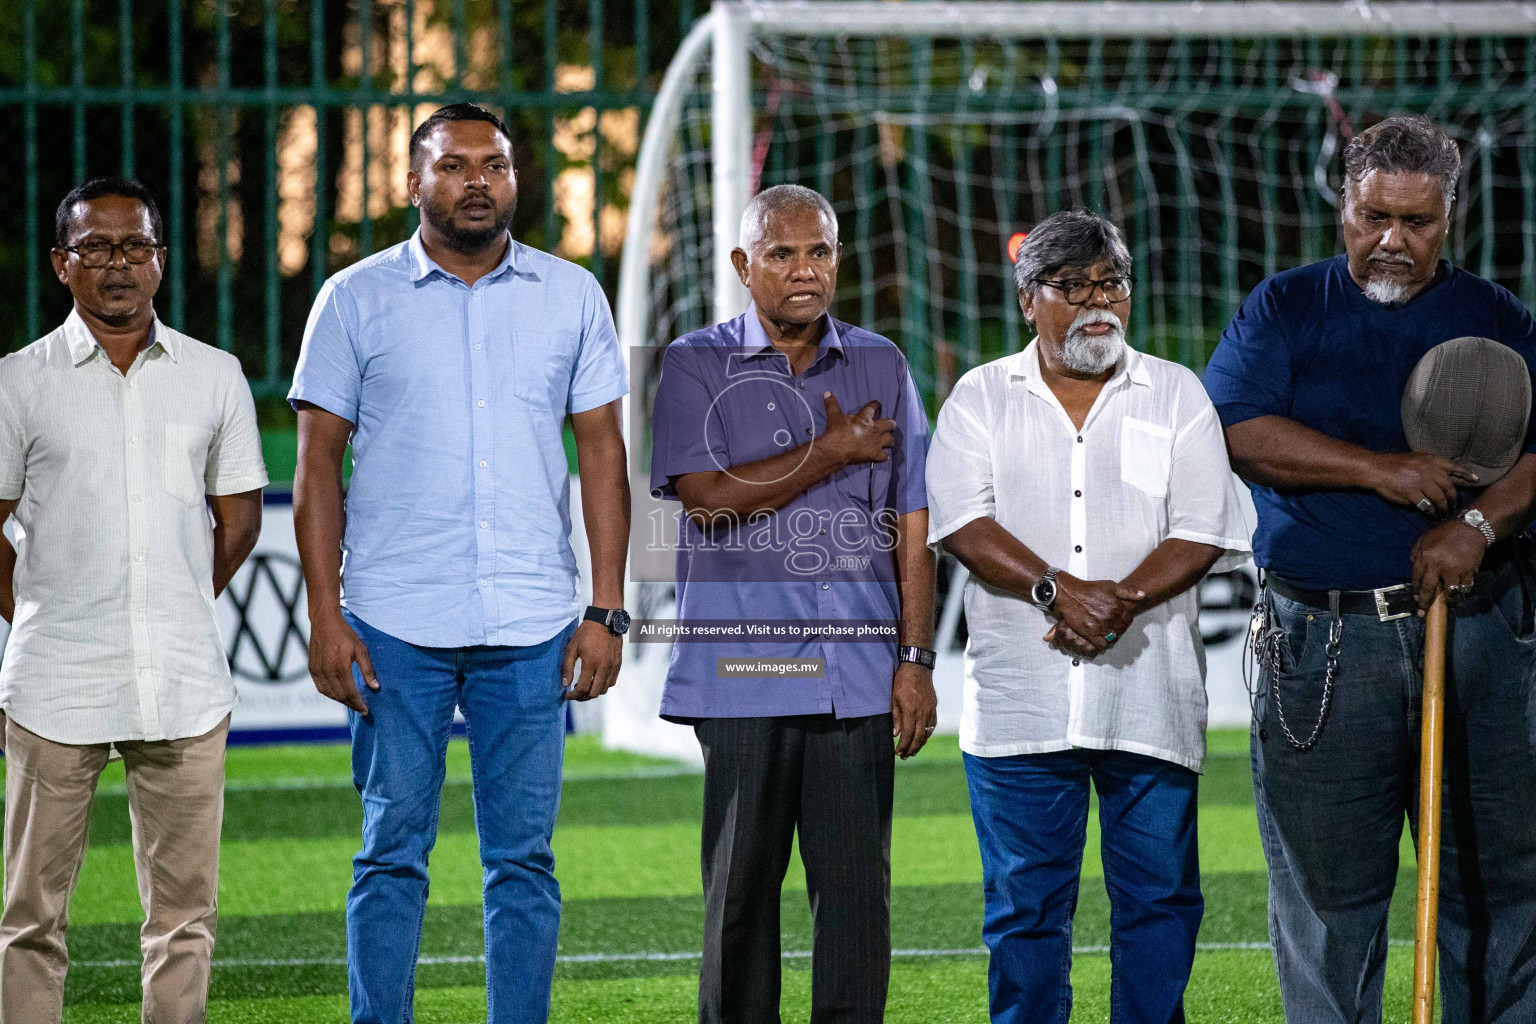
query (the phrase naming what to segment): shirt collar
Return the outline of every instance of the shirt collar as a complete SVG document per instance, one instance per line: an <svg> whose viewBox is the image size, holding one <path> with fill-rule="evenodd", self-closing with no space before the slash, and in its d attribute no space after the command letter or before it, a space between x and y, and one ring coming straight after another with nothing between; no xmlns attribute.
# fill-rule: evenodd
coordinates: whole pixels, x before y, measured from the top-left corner
<svg viewBox="0 0 1536 1024"><path fill-rule="evenodd" d="M72 309L64 324L64 334L73 366L80 366L99 350L106 354L77 311ZM174 363L179 361L179 343L175 332L166 327L156 317L152 326L150 343L144 351L150 351L158 345Z"/></svg>
<svg viewBox="0 0 1536 1024"><path fill-rule="evenodd" d="M743 316L742 342L746 358L777 352L768 338L760 320L754 303L750 303ZM835 353L846 358L840 335L832 318L827 314L825 331L818 344L818 350L812 365L816 365L829 353Z"/></svg>
<svg viewBox="0 0 1536 1024"><path fill-rule="evenodd" d="M1009 381L1022 380L1030 392L1039 394L1049 390L1040 371L1039 360L1039 340L1037 336L1021 353L1011 357L1013 364L1008 370ZM1106 383L1106 387L1114 388L1125 382L1152 388L1151 377L1145 365L1145 356L1127 343L1123 348L1124 354L1111 378Z"/></svg>
<svg viewBox="0 0 1536 1024"><path fill-rule="evenodd" d="M419 227L407 243L411 259L411 281L420 282L435 272L453 280L461 280L446 271L427 254L421 241L421 231ZM482 280L492 279L510 270L515 272L518 243L512 238L505 255L497 267L488 274Z"/></svg>

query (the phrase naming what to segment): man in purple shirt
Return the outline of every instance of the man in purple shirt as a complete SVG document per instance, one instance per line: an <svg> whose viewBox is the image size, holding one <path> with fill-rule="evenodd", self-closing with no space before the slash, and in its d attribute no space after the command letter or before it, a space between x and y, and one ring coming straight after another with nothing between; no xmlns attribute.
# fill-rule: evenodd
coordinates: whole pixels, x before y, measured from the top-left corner
<svg viewBox="0 0 1536 1024"><path fill-rule="evenodd" d="M926 415L900 351L888 340L829 317L840 251L835 214L825 197L787 184L763 191L748 204L733 262L754 303L741 317L680 338L667 349L655 402L652 493L681 501L677 587L679 621L683 629L724 628L730 640L683 638L674 648L661 710L665 718L694 724L706 760L702 855L706 907L699 1005L700 1024L778 1024L780 987L780 890L797 830L814 922L811 1022L881 1022L889 973L889 856L894 758L915 755L936 725L936 702L931 680L934 562L926 546ZM753 627L783 631L754 642Z"/></svg>

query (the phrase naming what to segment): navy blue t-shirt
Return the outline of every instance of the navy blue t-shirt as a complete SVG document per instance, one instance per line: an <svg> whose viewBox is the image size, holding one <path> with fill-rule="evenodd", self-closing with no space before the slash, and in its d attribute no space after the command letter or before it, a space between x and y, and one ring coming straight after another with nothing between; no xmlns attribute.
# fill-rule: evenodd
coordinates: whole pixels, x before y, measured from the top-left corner
<svg viewBox="0 0 1536 1024"><path fill-rule="evenodd" d="M1410 451L1401 423L1401 400L1409 378L1420 358L1433 346L1461 336L1484 336L1514 348L1536 372L1536 321L1510 291L1442 261L1435 283L1403 306L1388 307L1365 298L1342 255L1272 276L1253 290L1225 331L1203 380L1225 427L1264 415L1279 415L1338 439L1381 453ZM1283 492L1251 484L1259 524L1253 544L1256 563L1298 586L1314 589L1372 589L1411 581L1411 547L1433 524L1415 508L1390 503L1368 489ZM1527 433L1527 452L1536 451L1535 415Z"/></svg>

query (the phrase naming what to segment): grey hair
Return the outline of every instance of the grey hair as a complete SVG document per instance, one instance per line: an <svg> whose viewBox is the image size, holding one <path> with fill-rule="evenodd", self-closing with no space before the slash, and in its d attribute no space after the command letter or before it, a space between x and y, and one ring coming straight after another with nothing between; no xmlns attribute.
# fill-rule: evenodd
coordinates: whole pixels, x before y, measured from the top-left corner
<svg viewBox="0 0 1536 1024"><path fill-rule="evenodd" d="M1016 287L1019 292L1034 296L1038 279L1065 269L1087 270L1101 261L1107 261L1117 275L1129 277L1132 267L1131 258L1120 231L1112 222L1094 213L1078 210L1054 214L1035 226L1018 249L1014 271Z"/></svg>
<svg viewBox="0 0 1536 1024"><path fill-rule="evenodd" d="M838 221L831 203L816 191L799 185L785 184L765 189L752 197L747 204L740 221L739 246L750 254L763 237L767 220L773 215L793 209L813 208L832 225L834 241L838 238Z"/></svg>
<svg viewBox="0 0 1536 1024"><path fill-rule="evenodd" d="M1343 157L1345 177L1343 190L1346 196L1350 182L1359 183L1371 172L1425 174L1440 179L1447 215L1454 201L1461 168L1461 157L1455 141L1444 131L1429 120L1419 117L1399 116L1385 119L1354 137L1346 147Z"/></svg>

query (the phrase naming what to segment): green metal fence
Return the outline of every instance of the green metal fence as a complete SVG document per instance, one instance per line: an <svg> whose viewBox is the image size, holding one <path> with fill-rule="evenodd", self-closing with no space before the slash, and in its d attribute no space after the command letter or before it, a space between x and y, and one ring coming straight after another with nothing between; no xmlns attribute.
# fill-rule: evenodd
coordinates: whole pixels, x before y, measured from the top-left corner
<svg viewBox="0 0 1536 1024"><path fill-rule="evenodd" d="M611 286L615 277L630 172L653 89L694 14L692 2L503 0L10 0L0 18L0 141L12 154L13 200L0 214L0 271L13 285L0 296L4 348L15 349L53 328L68 311L68 293L53 280L47 259L56 202L87 176L121 173L141 178L161 202L171 257L157 307L168 323L240 356L257 395L280 395L292 370L311 297L327 276L354 260L408 237L416 220L404 197L404 144L411 125L440 103L469 100L503 112L514 134L521 200L513 228L519 238L583 262Z"/></svg>

